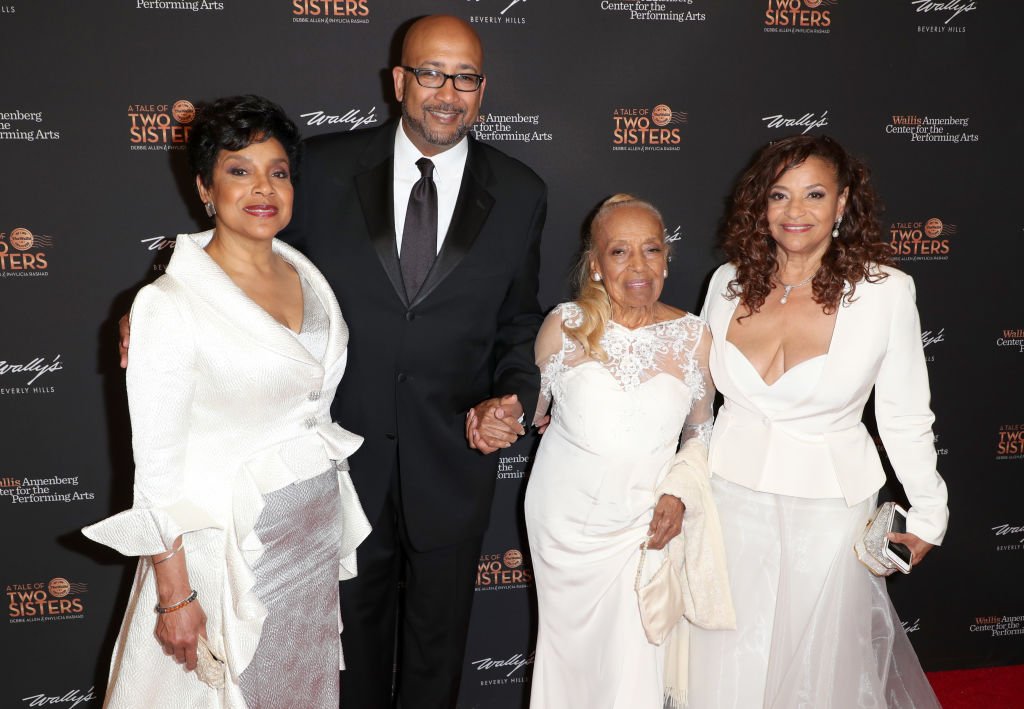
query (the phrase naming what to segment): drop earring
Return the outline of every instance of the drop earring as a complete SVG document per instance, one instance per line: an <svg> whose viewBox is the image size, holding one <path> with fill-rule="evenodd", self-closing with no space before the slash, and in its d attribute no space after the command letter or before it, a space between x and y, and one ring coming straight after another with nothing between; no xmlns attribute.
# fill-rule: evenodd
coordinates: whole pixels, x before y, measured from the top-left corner
<svg viewBox="0 0 1024 709"><path fill-rule="evenodd" d="M215 205L211 202L207 202L203 204L208 217L213 218L216 216L216 210Z"/></svg>
<svg viewBox="0 0 1024 709"><path fill-rule="evenodd" d="M663 274L663 278L667 278L668 277L668 273L667 269L664 269Z"/></svg>
<svg viewBox="0 0 1024 709"><path fill-rule="evenodd" d="M834 225L834 227L831 233L831 237L834 239L838 238L839 234L839 228L842 222L843 217L839 216Z"/></svg>
<svg viewBox="0 0 1024 709"><path fill-rule="evenodd" d="M600 282L602 279L601 274L595 271L592 275L592 280L596 282Z"/></svg>

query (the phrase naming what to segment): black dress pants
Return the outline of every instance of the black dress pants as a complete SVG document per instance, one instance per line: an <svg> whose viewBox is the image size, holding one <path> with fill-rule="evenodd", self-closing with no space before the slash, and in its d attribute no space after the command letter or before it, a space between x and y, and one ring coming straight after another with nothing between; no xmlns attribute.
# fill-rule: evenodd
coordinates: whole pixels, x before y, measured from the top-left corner
<svg viewBox="0 0 1024 709"><path fill-rule="evenodd" d="M398 476L394 470L388 499L370 534L357 551L358 576L341 584L342 642L346 668L341 675L341 709L452 709L456 705L482 538L476 538L445 547L423 551L415 549L408 536L403 517ZM399 581L404 581L404 589L400 594Z"/></svg>

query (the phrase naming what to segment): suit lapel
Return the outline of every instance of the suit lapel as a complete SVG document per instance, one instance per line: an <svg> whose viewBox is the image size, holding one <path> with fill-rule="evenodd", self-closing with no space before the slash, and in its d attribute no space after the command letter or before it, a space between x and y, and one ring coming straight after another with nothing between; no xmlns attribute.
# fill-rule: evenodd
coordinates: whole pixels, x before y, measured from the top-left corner
<svg viewBox="0 0 1024 709"><path fill-rule="evenodd" d="M420 290L413 299L410 307L419 304L431 294L436 288L455 268L468 253L484 225L495 200L487 189L491 174L485 158L473 139L467 137L469 150L463 177L451 222L440 251Z"/></svg>
<svg viewBox="0 0 1024 709"><path fill-rule="evenodd" d="M287 329L247 296L213 260L205 253L204 248L214 233L210 231L198 234L184 234L178 236L172 260L166 272L183 284L187 290L206 304L214 315L261 346L282 356L310 365L320 365Z"/></svg>
<svg viewBox="0 0 1024 709"><path fill-rule="evenodd" d="M407 305L409 301L401 274L395 236L393 192L393 130L381 129L378 136L368 148L363 163L369 168L356 176L355 181L370 240L385 271L399 298Z"/></svg>

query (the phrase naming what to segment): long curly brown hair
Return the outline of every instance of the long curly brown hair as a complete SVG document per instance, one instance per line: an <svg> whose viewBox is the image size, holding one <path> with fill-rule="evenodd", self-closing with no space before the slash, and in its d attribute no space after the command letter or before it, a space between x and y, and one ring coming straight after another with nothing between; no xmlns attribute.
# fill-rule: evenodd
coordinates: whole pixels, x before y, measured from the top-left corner
<svg viewBox="0 0 1024 709"><path fill-rule="evenodd" d="M777 246L770 233L766 215L769 191L780 174L801 164L811 157L818 157L835 168L839 190L849 189L838 237L833 239L812 282L813 298L828 313L835 312L841 301L849 304L860 281L877 282L887 277L876 265L892 265L893 259L889 247L882 242L877 213L880 205L866 166L846 152L837 142L826 136L812 135L796 135L772 142L759 151L736 185L723 229L723 250L728 260L736 266L736 276L728 286L729 298L739 297L750 313L758 312L773 287L777 271Z"/></svg>

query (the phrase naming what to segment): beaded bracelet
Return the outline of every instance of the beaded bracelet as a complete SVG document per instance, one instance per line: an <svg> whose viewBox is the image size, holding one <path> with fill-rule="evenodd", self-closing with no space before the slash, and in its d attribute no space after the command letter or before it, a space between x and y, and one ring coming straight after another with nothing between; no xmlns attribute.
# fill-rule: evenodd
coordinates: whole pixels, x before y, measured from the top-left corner
<svg viewBox="0 0 1024 709"><path fill-rule="evenodd" d="M163 563L168 560L174 556L183 549L183 540L177 547L172 549L170 553L166 556L157 561L152 562L154 566Z"/></svg>
<svg viewBox="0 0 1024 709"><path fill-rule="evenodd" d="M158 604L154 606L154 611L158 614L167 614L181 609L197 599L198 595L196 590L192 590L191 594L183 600L168 606L161 606Z"/></svg>

